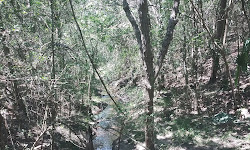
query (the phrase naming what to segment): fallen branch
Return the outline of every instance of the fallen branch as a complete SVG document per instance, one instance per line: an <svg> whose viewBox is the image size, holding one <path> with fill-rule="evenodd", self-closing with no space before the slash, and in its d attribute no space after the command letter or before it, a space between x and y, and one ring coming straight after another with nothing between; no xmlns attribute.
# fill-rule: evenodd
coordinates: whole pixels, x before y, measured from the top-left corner
<svg viewBox="0 0 250 150"><path fill-rule="evenodd" d="M33 144L31 148L31 150L34 150L35 146L40 139L45 133L48 129L48 128L49 127L45 128L43 132L38 136L36 140Z"/></svg>

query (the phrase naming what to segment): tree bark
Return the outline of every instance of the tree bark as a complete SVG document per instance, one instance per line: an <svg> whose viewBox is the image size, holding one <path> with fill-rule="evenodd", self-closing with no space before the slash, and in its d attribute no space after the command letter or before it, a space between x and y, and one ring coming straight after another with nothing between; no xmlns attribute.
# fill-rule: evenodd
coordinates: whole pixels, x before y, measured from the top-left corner
<svg viewBox="0 0 250 150"><path fill-rule="evenodd" d="M188 79L187 63L187 50L186 46L187 40L186 32L185 25L183 25L183 32L184 36L183 34L184 39L182 40L184 40L183 43L182 51L183 55L182 57L183 61L183 67L185 79L185 86L187 87L189 82Z"/></svg>
<svg viewBox="0 0 250 150"><path fill-rule="evenodd" d="M217 50L212 50L212 72L209 80L209 84L212 84L216 82L217 78L217 73L219 69L219 56L217 52L215 51Z"/></svg>

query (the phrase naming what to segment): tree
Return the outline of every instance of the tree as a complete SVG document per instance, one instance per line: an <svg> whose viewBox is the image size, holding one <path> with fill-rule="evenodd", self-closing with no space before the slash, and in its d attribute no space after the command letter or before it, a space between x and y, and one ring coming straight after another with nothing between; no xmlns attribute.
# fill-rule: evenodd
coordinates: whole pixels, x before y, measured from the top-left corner
<svg viewBox="0 0 250 150"><path fill-rule="evenodd" d="M151 150L155 150L154 143L154 99L155 81L162 67L163 61L168 51L168 48L171 42L173 37L173 33L175 26L178 22L176 18L177 18L180 0L175 0L168 24L167 31L165 36L162 42L162 47L159 53L159 56L157 60L157 65L158 66L154 67L154 58L152 50L151 38L150 33L150 19L148 7L148 0L139 0L139 7L138 11L139 15L139 25L137 24L135 19L131 12L129 5L127 0L123 0L123 8L125 12L127 17L131 24L134 30L139 47L144 69L145 76L144 80L145 92L145 98L146 104L145 108L146 112L146 118L145 139L146 147Z"/></svg>
<svg viewBox="0 0 250 150"><path fill-rule="evenodd" d="M216 25L216 30L214 38L214 40L218 42L218 43L222 43L226 22L226 12L227 0L220 0L220 2L218 6L219 13L217 14ZM218 48L215 49L213 49L212 52L213 63L212 68L212 72L209 83L216 83L217 73L219 69L219 59Z"/></svg>

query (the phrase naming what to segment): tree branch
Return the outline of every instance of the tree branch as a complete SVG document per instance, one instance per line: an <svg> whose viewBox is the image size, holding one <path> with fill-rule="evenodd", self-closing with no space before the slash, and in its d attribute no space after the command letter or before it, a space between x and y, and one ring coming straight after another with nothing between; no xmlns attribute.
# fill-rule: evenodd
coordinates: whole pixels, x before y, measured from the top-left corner
<svg viewBox="0 0 250 150"><path fill-rule="evenodd" d="M138 42L141 53L143 53L142 45L141 36L141 32L139 28L138 24L137 24L135 19L131 12L129 5L127 1L128 0L123 0L123 10L125 11L126 15L126 16L131 24L134 30L136 36L137 42Z"/></svg>
<svg viewBox="0 0 250 150"><path fill-rule="evenodd" d="M174 0L173 8L171 12L170 18L168 22L167 31L165 36L162 42L162 47L160 51L158 56L156 70L155 79L156 81L157 75L158 77L160 71L162 67L163 61L168 51L169 46L173 38L173 34L174 30L175 27L178 22L177 16L179 12L179 8L180 0Z"/></svg>
<svg viewBox="0 0 250 150"><path fill-rule="evenodd" d="M150 17L148 11L148 7L147 0L141 0L140 2L138 11L140 23L141 36L142 48L142 56L141 56L143 63L145 66L144 68L147 74L145 82L146 81L145 87L146 85L147 89L152 89L154 84L154 66L153 68L154 62L153 64L154 57L153 55L151 42L150 35Z"/></svg>

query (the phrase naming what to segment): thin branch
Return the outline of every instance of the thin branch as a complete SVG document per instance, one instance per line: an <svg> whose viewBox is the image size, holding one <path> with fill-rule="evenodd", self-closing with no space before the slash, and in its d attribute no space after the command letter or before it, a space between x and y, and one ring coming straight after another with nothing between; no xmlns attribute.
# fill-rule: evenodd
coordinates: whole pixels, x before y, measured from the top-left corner
<svg viewBox="0 0 250 150"><path fill-rule="evenodd" d="M121 109L118 104L114 99L112 95L110 93L100 74L97 69L97 68L94 63L94 62L89 53L85 43L81 29L77 21L74 10L72 2L72 0L69 0L72 12L73 17L75 22L81 38L83 49L84 47L84 50L86 53L92 66L94 70L98 76L106 92L115 105L122 114L125 115L123 111Z"/></svg>
<svg viewBox="0 0 250 150"><path fill-rule="evenodd" d="M156 17L155 16L156 24L157 24L161 26L162 26L161 19L160 21L161 16L157 11L157 7L156 9L157 6L152 4L151 0L148 0L149 4L148 6L152 6L152 10L154 14Z"/></svg>
<svg viewBox="0 0 250 150"><path fill-rule="evenodd" d="M200 19L204 29L206 30L209 35L209 36L213 42L216 47L217 49L218 47L220 54L221 52L224 48L217 43L214 39L214 37L211 32L207 25L206 24L204 19L194 4L193 0L189 0L189 1L194 9L196 14L198 15L199 19Z"/></svg>
<svg viewBox="0 0 250 150"><path fill-rule="evenodd" d="M52 22L51 27L52 25L51 30L51 44L52 58L52 73L51 78L54 79L55 79L55 51L54 46L55 46L54 42L55 44L54 39L54 34L55 30L54 25L55 24L54 19L54 4L53 0L51 0L51 20Z"/></svg>

